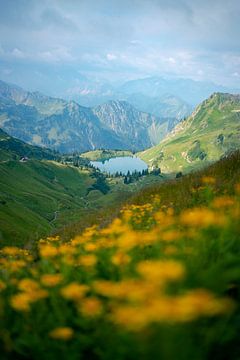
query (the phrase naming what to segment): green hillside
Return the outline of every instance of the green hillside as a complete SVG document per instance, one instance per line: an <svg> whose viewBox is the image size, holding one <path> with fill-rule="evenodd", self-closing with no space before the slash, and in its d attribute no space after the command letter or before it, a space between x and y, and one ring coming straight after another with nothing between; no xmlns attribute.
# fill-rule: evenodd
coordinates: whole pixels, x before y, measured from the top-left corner
<svg viewBox="0 0 240 360"><path fill-rule="evenodd" d="M22 159L20 158L25 157L39 159L47 159L51 160L59 158L58 153L46 148L47 149L36 146L33 146L28 144L9 135L0 128L0 161L13 160Z"/></svg>
<svg viewBox="0 0 240 360"><path fill-rule="evenodd" d="M26 242L29 237L34 238L38 238L42 235L50 232L58 223L58 219L63 211L78 209L84 206L82 198L86 193L88 188L94 181L89 175L88 171L82 171L77 168L63 165L56 162L45 161L30 160L26 162L14 161L0 162L0 238L1 244L14 242L16 244ZM62 221L64 224L64 217Z"/></svg>
<svg viewBox="0 0 240 360"><path fill-rule="evenodd" d="M66 241L60 231L59 236L50 236L38 242L33 250L7 246L0 249L0 275L1 306L0 317L0 343L3 359L71 359L120 360L147 359L240 360L239 340L240 322L239 302L240 298L239 266L240 202L240 152L236 152L205 169L139 192L111 223L108 218L109 212L105 213L101 226L91 226ZM66 185L65 181L58 172L59 182ZM77 189L72 180L73 189Z"/></svg>
<svg viewBox="0 0 240 360"><path fill-rule="evenodd" d="M139 153L139 155L142 159L150 164L157 165L165 172L188 171L196 168L200 168L219 159L224 154L240 147L240 95L234 95L228 94L216 93L198 106L191 116L176 126L172 133L156 146Z"/></svg>

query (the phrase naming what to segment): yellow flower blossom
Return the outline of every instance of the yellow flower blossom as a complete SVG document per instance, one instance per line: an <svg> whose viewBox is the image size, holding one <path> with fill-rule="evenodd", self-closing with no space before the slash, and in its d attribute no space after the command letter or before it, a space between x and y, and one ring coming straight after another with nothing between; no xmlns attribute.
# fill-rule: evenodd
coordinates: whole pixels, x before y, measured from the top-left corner
<svg viewBox="0 0 240 360"><path fill-rule="evenodd" d="M102 311L102 306L101 302L98 298L94 297L90 297L92 298L87 298L83 299L80 303L80 311L86 316L92 317L100 315Z"/></svg>
<svg viewBox="0 0 240 360"><path fill-rule="evenodd" d="M40 286L39 283L34 280L27 278L25 278L21 280L20 281L18 284L18 288L23 291L30 292L34 291L39 289Z"/></svg>
<svg viewBox="0 0 240 360"><path fill-rule="evenodd" d="M72 300L76 301L79 300L84 297L89 288L87 285L80 284L76 282L73 282L68 285L64 287L60 290L61 295L66 299L68 300Z"/></svg>
<svg viewBox="0 0 240 360"><path fill-rule="evenodd" d="M15 256L20 254L21 253L21 249L17 247L13 247L8 246L4 247L2 250L1 248L1 253L2 253L9 256Z"/></svg>
<svg viewBox="0 0 240 360"><path fill-rule="evenodd" d="M11 297L10 302L11 305L15 310L20 311L29 311L30 309L30 304L42 299L46 298L48 295L47 291L46 291L42 289L29 289L26 291L24 291L17 294Z"/></svg>
<svg viewBox="0 0 240 360"><path fill-rule="evenodd" d="M10 300L10 305L11 303L12 308L18 311L29 311L30 309L31 298L29 294L27 293L19 293L19 294L12 296Z"/></svg>
<svg viewBox="0 0 240 360"><path fill-rule="evenodd" d="M27 263L23 260L19 260L15 259L15 260L10 262L9 265L8 269L12 272L16 272L23 268L23 267L27 266Z"/></svg>
<svg viewBox="0 0 240 360"><path fill-rule="evenodd" d="M56 242L60 240L60 236L56 235L57 236L48 236L46 240L50 241L51 242Z"/></svg>
<svg viewBox="0 0 240 360"><path fill-rule="evenodd" d="M69 327L60 327L53 329L49 334L50 337L57 340L62 340L66 341L71 339L73 337L74 333L73 329Z"/></svg>
<svg viewBox="0 0 240 360"><path fill-rule="evenodd" d="M111 259L112 263L117 266L120 266L125 265L129 263L131 259L130 256L122 252L119 252L115 254Z"/></svg>
<svg viewBox="0 0 240 360"><path fill-rule="evenodd" d="M91 243L87 243L84 245L84 249L89 252L92 252L96 250L97 248L97 244L90 242Z"/></svg>
<svg viewBox="0 0 240 360"><path fill-rule="evenodd" d="M234 199L230 197L226 196L222 196L222 197L215 198L212 203L213 207L217 208L230 207L234 205Z"/></svg>
<svg viewBox="0 0 240 360"><path fill-rule="evenodd" d="M41 245L40 248L40 255L45 258L49 258L57 256L59 253L57 248L49 244L45 244L47 245Z"/></svg>
<svg viewBox="0 0 240 360"><path fill-rule="evenodd" d="M185 273L185 270L183 265L179 262L172 260L167 260L163 261L157 260L153 260L151 261L146 261L140 262L137 266L137 271L145 278L149 280L147 281L157 281L157 282L173 280L178 280L182 279Z"/></svg>
<svg viewBox="0 0 240 360"><path fill-rule="evenodd" d="M83 255L79 257L78 262L77 264L80 265L87 267L93 267L96 263L97 261L97 257L95 255L91 254L92 255Z"/></svg>
<svg viewBox="0 0 240 360"><path fill-rule="evenodd" d="M74 254L76 250L75 249L74 247L70 246L70 244L63 244L58 247L58 252L63 255L70 255Z"/></svg>
<svg viewBox="0 0 240 360"><path fill-rule="evenodd" d="M57 286L58 284L62 282L63 278L61 274L46 274L41 277L41 282L44 286L51 287Z"/></svg>
<svg viewBox="0 0 240 360"><path fill-rule="evenodd" d="M200 227L207 227L213 225L221 226L226 224L226 220L224 216L206 208L192 208L194 209L184 210L180 216L180 220L184 225Z"/></svg>

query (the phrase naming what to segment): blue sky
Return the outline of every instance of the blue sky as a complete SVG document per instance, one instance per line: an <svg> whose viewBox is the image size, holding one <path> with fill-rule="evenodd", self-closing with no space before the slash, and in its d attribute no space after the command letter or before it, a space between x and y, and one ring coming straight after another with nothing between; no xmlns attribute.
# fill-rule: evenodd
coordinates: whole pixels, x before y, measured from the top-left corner
<svg viewBox="0 0 240 360"><path fill-rule="evenodd" d="M240 0L91 0L0 0L0 78L6 81L14 82L27 88L53 92L55 86L56 94L60 86L67 87L77 85L86 76L93 80L104 79L115 82L122 82L126 80L151 76L187 77L197 80L212 81L216 83L239 88L240 72Z"/></svg>

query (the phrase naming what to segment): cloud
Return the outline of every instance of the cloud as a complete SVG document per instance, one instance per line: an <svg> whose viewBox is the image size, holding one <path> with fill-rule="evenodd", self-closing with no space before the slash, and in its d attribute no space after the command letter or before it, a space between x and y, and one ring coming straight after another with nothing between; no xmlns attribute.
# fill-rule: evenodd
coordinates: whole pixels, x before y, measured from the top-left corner
<svg viewBox="0 0 240 360"><path fill-rule="evenodd" d="M107 56L106 56L109 61L112 61L117 59L117 56L111 53L108 53Z"/></svg>
<svg viewBox="0 0 240 360"><path fill-rule="evenodd" d="M43 73L48 63L50 72L50 67L56 64L64 69L66 64L82 72L91 73L95 76L100 76L108 74L109 78L119 78L169 74L222 82L231 81L233 85L239 79L231 74L240 73L240 29L239 20L240 4L239 0L219 0L109 0L51 0L14 0L8 1L0 0L1 11L0 16L0 54L1 58L11 62L17 68L18 62L25 63L26 71L30 70L29 64L36 65L39 72Z"/></svg>

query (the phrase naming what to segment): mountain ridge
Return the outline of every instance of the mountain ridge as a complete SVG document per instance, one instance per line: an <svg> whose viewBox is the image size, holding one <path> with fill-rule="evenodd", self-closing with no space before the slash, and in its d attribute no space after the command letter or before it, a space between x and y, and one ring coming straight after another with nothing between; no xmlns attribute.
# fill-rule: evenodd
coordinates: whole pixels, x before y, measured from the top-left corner
<svg viewBox="0 0 240 360"><path fill-rule="evenodd" d="M177 125L168 136L156 146L142 152L138 155L150 164L154 163L166 172L188 170L203 166L217 160L226 153L240 147L240 94L213 93L210 97L201 103L189 117Z"/></svg>
<svg viewBox="0 0 240 360"><path fill-rule="evenodd" d="M31 93L13 85L7 84L1 81L0 84L0 126L11 135L31 144L48 147L63 152L85 151L100 148L140 150L157 143L166 135L175 120L171 119L161 119L136 109L130 104L124 101L116 100L93 109L79 105L77 102L73 101L68 102L64 100L49 97L37 92ZM129 133L129 123L133 124ZM141 131L138 131L138 125L141 126ZM112 122L108 122L111 116Z"/></svg>

